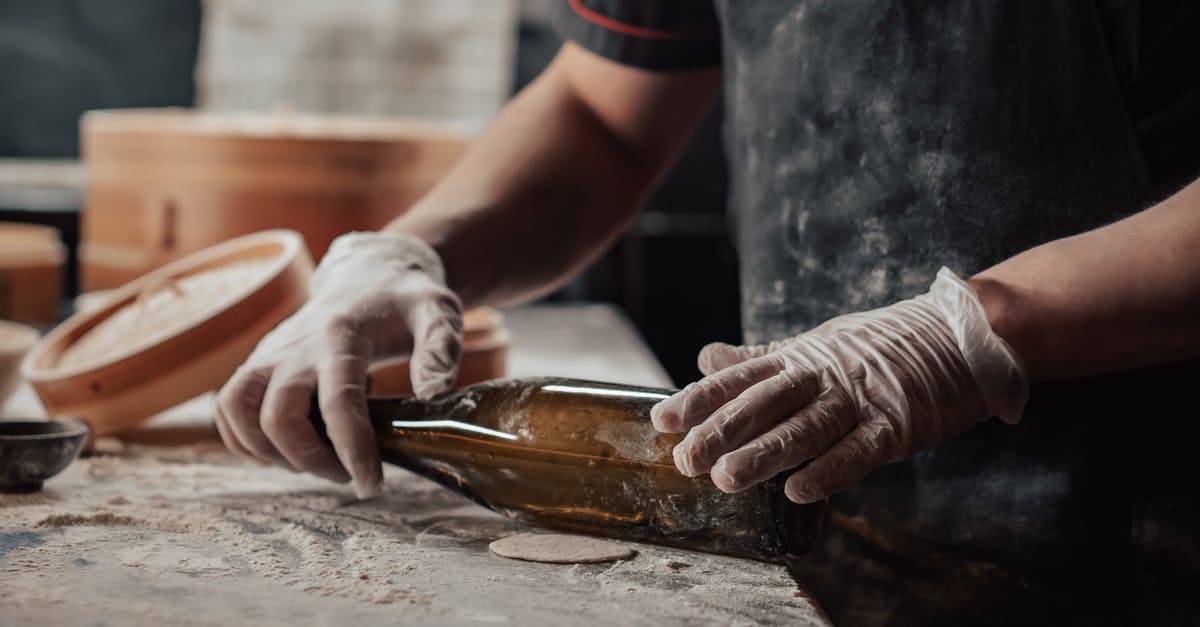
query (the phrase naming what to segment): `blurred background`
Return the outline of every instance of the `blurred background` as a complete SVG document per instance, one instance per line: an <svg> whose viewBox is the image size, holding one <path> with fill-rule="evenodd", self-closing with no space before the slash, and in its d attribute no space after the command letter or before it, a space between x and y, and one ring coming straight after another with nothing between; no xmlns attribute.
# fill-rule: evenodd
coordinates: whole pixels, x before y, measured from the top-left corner
<svg viewBox="0 0 1200 627"><path fill-rule="evenodd" d="M60 303L68 303L80 290L114 287L101 271L106 259L128 259L137 246L159 247L138 258L144 266L183 252L190 231L220 232L219 225L196 227L196 220L238 220L209 209L215 190L177 191L162 174L146 175L144 189L131 190L128 175L116 194L111 173L123 166L125 144L92 139L93 150L81 152L81 115L92 110L178 106L205 115L259 114L251 135L270 135L279 125L261 124L262 119L384 118L454 125L468 135L486 124L510 96L539 74L561 44L550 23L555 0L356 0L336 3L323 0L38 0L0 0L0 220L57 227L66 246ZM695 354L706 342L740 340L737 265L725 212L725 166L720 143L721 113L719 104L710 114L673 171L654 194L630 232L592 268L546 300L610 302L628 313L677 384L696 379ZM188 148L171 158L220 159L222 152ZM426 164L420 143L404 143L410 166ZM413 198L389 195L388 212L401 212ZM358 205L340 198L329 206L346 213ZM13 289L0 279L0 309ZM235 210L254 214L255 204L242 200ZM392 168L385 175L405 178L404 170ZM319 200L324 193L310 189L307 196ZM141 241L136 233L155 233ZM360 171L373 166L355 162Z"/></svg>

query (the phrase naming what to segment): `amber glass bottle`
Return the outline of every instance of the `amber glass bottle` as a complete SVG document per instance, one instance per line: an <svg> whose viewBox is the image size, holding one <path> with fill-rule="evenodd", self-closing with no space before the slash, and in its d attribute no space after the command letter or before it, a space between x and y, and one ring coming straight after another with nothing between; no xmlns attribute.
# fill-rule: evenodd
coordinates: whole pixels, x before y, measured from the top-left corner
<svg viewBox="0 0 1200 627"><path fill-rule="evenodd" d="M672 391L556 378L502 380L480 384L424 401L412 397L369 400L369 409L383 459L429 478L466 495L486 507L520 521L563 530L779 562L806 551L816 539L824 514L824 503L800 506L786 500L779 480L767 482L737 494L725 494L715 488L707 476L688 478L676 471L671 452L682 436L657 432L650 423L649 409Z"/></svg>

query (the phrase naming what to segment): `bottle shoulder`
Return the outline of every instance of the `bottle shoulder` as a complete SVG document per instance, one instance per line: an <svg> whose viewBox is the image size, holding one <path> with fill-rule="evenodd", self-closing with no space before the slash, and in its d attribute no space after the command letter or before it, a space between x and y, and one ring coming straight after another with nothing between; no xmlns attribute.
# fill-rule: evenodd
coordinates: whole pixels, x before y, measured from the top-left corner
<svg viewBox="0 0 1200 627"><path fill-rule="evenodd" d="M427 400L409 398L372 402L372 419L380 436L401 436L414 430L435 431L458 437L482 438L497 445L553 452L557 454L590 456L602 459L624 459L640 463L673 465L671 451L681 438L678 434L662 434L654 429L649 418L650 407L671 394L671 390L613 384L555 377L498 380L472 386Z"/></svg>

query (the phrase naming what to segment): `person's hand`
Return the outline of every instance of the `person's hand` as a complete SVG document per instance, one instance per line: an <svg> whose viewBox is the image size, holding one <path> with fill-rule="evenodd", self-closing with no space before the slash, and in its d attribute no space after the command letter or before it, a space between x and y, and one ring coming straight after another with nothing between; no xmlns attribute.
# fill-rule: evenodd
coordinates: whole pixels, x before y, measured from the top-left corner
<svg viewBox="0 0 1200 627"><path fill-rule="evenodd" d="M807 463L786 480L785 494L797 503L815 502L859 480L883 464L896 461L952 438L992 415L1012 424L1020 419L1028 394L1028 384L1018 357L990 327L975 292L945 268L927 294L881 309L838 317L792 339L761 346L737 347L721 343L705 346L698 359L705 377L655 406L650 417L659 431L689 433L673 452L677 468L688 477L709 473L714 485L726 492L736 492Z"/></svg>
<svg viewBox="0 0 1200 627"><path fill-rule="evenodd" d="M381 461L366 410L367 366L376 359L409 354L413 391L424 398L452 387L457 373L462 331L461 302L445 285L442 263L431 247L415 237L384 233L350 233L336 239L312 276L309 302L265 337L218 394L215 410L217 428L229 449L262 462L313 473L341 483L353 479L355 492L361 499L378 493L382 478ZM318 392L318 401L333 449L324 444L307 419L314 391Z"/></svg>

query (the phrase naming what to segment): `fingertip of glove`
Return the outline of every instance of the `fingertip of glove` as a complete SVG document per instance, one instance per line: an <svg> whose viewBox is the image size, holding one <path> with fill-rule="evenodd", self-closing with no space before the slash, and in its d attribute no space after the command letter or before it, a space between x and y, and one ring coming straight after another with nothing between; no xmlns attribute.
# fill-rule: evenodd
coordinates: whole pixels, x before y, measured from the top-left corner
<svg viewBox="0 0 1200 627"><path fill-rule="evenodd" d="M700 349L701 354L714 351L727 350L735 348L734 345L724 342L718 341L716 342L710 342Z"/></svg>
<svg viewBox="0 0 1200 627"><path fill-rule="evenodd" d="M383 492L382 479L370 482L364 482L354 481L353 488L356 498L360 500L364 500L380 496Z"/></svg>
<svg viewBox="0 0 1200 627"><path fill-rule="evenodd" d="M691 448L689 443L686 439L673 449L673 458L677 469L682 474L688 477L696 477L702 475L705 471L696 467L691 457Z"/></svg>
<svg viewBox="0 0 1200 627"><path fill-rule="evenodd" d="M821 500L825 496L817 494L807 484L803 485L793 477L785 483L784 493L787 498L793 502L801 505L810 504Z"/></svg>
<svg viewBox="0 0 1200 627"><path fill-rule="evenodd" d="M411 378L414 393L418 398L427 399L452 389L457 378L458 370L457 361L421 359L409 362L412 367Z"/></svg>
<svg viewBox="0 0 1200 627"><path fill-rule="evenodd" d="M665 406L666 401L662 401L652 407L650 413L650 417L652 425L657 431L664 433L676 433L682 431L679 427L680 423L680 419L677 412L671 411Z"/></svg>
<svg viewBox="0 0 1200 627"><path fill-rule="evenodd" d="M723 459L717 462L710 471L710 477L716 487L723 492L727 494L731 494L739 492L743 490L747 487L742 485L728 472Z"/></svg>
<svg viewBox="0 0 1200 627"><path fill-rule="evenodd" d="M447 391L452 389L454 380L449 372L445 375L432 380L425 380L418 382L414 382L414 395L423 400L427 400Z"/></svg>
<svg viewBox="0 0 1200 627"><path fill-rule="evenodd" d="M706 376L710 375L721 369L718 359L733 347L731 345L721 342L714 342L706 345L699 352L697 358L697 365L700 371Z"/></svg>

